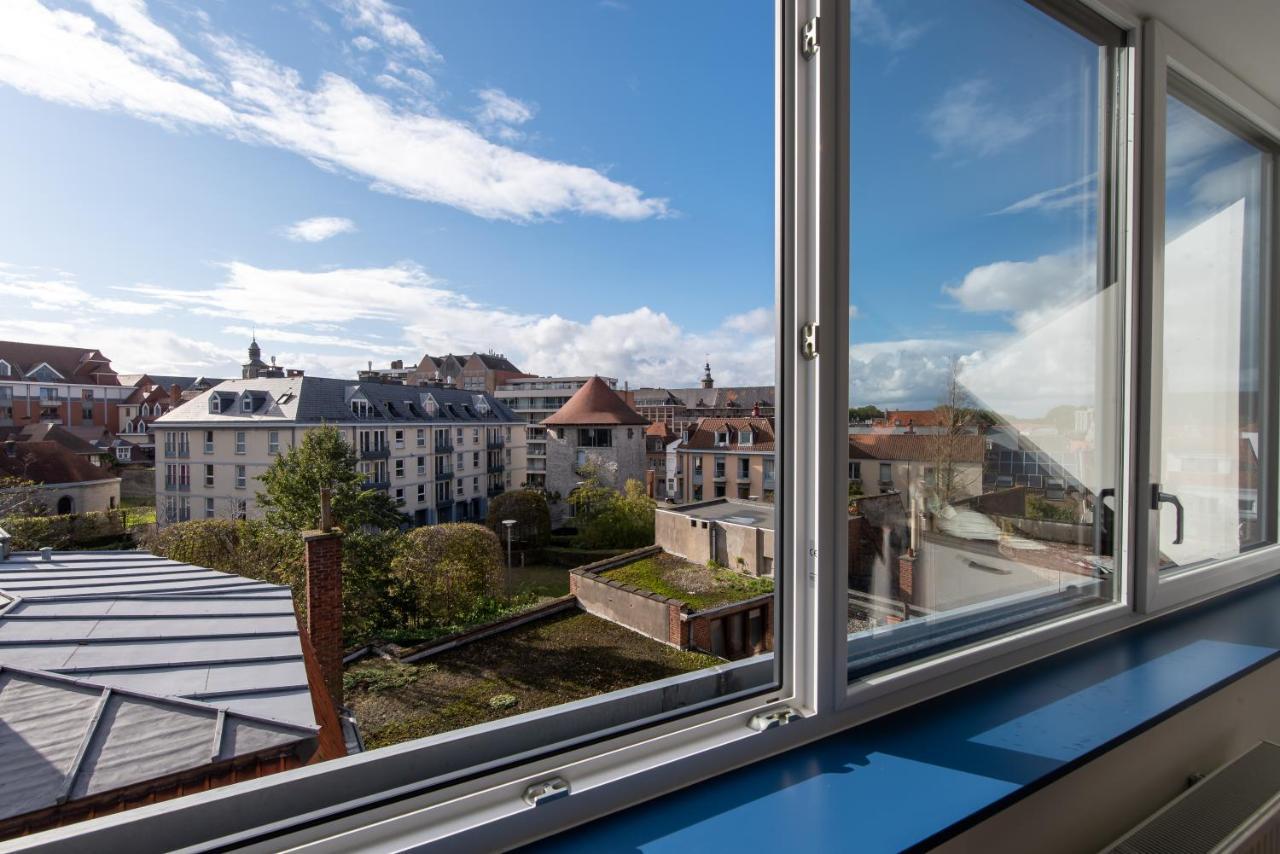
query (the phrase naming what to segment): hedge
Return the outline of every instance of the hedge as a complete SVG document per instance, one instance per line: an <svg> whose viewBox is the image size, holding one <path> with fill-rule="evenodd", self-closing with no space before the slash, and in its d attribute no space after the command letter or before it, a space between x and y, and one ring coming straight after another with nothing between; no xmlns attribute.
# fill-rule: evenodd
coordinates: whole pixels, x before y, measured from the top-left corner
<svg viewBox="0 0 1280 854"><path fill-rule="evenodd" d="M108 511L76 514L33 516L10 516L0 519L0 525L12 538L11 547L16 550L34 550L45 547L63 550L98 547L108 542L122 539L127 533L120 511Z"/></svg>

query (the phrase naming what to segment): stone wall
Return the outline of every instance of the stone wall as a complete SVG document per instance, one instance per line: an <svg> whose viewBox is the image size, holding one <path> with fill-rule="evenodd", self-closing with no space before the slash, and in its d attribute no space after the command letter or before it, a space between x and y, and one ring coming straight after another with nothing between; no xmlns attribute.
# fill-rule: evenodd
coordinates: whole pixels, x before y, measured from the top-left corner
<svg viewBox="0 0 1280 854"><path fill-rule="evenodd" d="M689 609L684 602L611 580L603 574L609 570L657 553L661 550L655 546L629 552L619 556L572 570L570 574L570 593L576 597L581 608L593 615L633 630L652 639L680 648L688 648L687 626L683 616Z"/></svg>

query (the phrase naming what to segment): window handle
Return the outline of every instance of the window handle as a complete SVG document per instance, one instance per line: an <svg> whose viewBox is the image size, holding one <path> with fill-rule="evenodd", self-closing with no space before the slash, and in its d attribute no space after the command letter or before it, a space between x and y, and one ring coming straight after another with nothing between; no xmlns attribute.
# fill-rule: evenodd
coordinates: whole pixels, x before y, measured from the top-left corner
<svg viewBox="0 0 1280 854"><path fill-rule="evenodd" d="M1161 492L1159 483L1154 483L1152 487L1152 510L1158 510L1161 503L1167 503L1174 506L1176 513L1176 529L1173 544L1182 544L1184 536L1184 508L1176 494Z"/></svg>

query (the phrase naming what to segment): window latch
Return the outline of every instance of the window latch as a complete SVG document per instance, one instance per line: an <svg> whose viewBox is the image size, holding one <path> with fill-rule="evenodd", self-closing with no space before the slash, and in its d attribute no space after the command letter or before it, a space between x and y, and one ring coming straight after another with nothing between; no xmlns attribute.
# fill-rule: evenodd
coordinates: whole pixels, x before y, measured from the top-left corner
<svg viewBox="0 0 1280 854"><path fill-rule="evenodd" d="M802 55L806 60L814 57L817 53L820 47L819 38L819 18L815 16L804 24L801 35L801 51Z"/></svg>
<svg viewBox="0 0 1280 854"><path fill-rule="evenodd" d="M807 360L813 360L817 357L819 344L818 345L819 325L815 322L810 322L803 325L801 331L801 352L803 357Z"/></svg>
<svg viewBox="0 0 1280 854"><path fill-rule="evenodd" d="M784 725L799 717L798 713L789 706L754 715L748 722L749 728L761 732Z"/></svg>
<svg viewBox="0 0 1280 854"><path fill-rule="evenodd" d="M531 806L536 807L570 795L570 787L568 782L561 777L557 776L531 785L523 792L523 800Z"/></svg>

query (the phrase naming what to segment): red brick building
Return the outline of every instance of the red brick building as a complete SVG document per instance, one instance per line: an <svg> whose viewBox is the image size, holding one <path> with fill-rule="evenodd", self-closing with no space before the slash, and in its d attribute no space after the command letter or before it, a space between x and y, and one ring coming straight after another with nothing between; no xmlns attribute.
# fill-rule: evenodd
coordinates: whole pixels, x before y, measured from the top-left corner
<svg viewBox="0 0 1280 854"><path fill-rule="evenodd" d="M117 429L119 405L133 390L122 385L108 358L96 349L5 341L0 341L0 426L20 426L43 422L57 423L92 441L100 436L104 428L113 432Z"/></svg>

